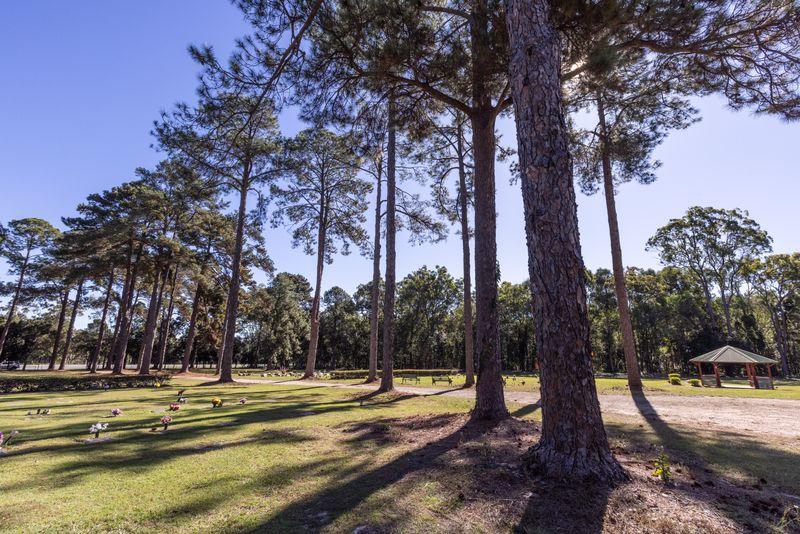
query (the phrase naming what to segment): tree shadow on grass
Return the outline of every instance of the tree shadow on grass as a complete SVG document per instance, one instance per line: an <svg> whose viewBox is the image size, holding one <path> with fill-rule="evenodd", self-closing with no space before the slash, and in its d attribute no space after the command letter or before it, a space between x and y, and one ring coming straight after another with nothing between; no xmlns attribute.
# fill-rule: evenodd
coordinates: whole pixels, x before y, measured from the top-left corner
<svg viewBox="0 0 800 534"><path fill-rule="evenodd" d="M396 459L376 468L357 475L344 482L327 488L288 505L279 511L274 516L248 532L317 531L359 505L377 492L399 482L407 475L430 468L447 452L458 447L461 443L475 438L492 429L495 425L469 422L463 426L443 437L427 444L420 448L406 452ZM316 519L310 517L309 510L317 513Z"/></svg>
<svg viewBox="0 0 800 534"><path fill-rule="evenodd" d="M689 494L692 498L706 500L707 504L732 520L756 531L768 531L774 527L774 522L783 510L775 508L778 503L774 492L765 492L762 483L767 483L763 476L765 472L784 475L789 472L786 482L800 479L800 455L789 451L771 447L762 442L754 440L735 432L720 431L712 428L713 437L705 438L692 431L675 429L663 420L643 392L631 392L632 398L639 412L653 431L665 450L679 459L686 468L691 482L687 484L676 483L674 489ZM730 479L719 472L719 468L740 473L752 481ZM632 442L646 448L645 436L634 434L625 436ZM797 492L800 487L795 483L790 491ZM705 459L713 457L713 466ZM720 493L725 493L725 498L720 499Z"/></svg>
<svg viewBox="0 0 800 534"><path fill-rule="evenodd" d="M540 399L531 404L524 405L510 414L514 417L521 418L534 413L541 408L541 399Z"/></svg>

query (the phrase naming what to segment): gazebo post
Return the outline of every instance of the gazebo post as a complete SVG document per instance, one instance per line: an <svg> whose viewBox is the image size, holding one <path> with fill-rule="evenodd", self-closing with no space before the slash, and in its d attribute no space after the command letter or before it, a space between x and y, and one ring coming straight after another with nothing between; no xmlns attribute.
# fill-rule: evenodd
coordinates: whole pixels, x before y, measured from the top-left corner
<svg viewBox="0 0 800 534"><path fill-rule="evenodd" d="M715 387L721 388L721 381L717 363L715 362L711 365L713 365L716 381L717 386Z"/></svg>
<svg viewBox="0 0 800 534"><path fill-rule="evenodd" d="M771 389L774 389L774 382L771 369L772 364L766 364L768 376L769 378L770 384L769 384Z"/></svg>
<svg viewBox="0 0 800 534"><path fill-rule="evenodd" d="M759 385L757 375L756 368L756 364L753 364L752 366L753 378L754 389L759 389Z"/></svg>
<svg viewBox="0 0 800 534"><path fill-rule="evenodd" d="M701 387L704 387L702 380L702 364L699 362L695 362L697 368L699 379L700 379Z"/></svg>

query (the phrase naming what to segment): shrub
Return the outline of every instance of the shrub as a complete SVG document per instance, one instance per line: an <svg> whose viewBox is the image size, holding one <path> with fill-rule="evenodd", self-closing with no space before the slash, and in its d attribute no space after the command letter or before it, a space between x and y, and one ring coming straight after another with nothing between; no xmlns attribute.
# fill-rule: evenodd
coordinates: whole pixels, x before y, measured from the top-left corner
<svg viewBox="0 0 800 534"><path fill-rule="evenodd" d="M700 379L694 378L689 380L690 385L694 387L699 387L701 386L701 382Z"/></svg>
<svg viewBox="0 0 800 534"><path fill-rule="evenodd" d="M396 378L403 374L412 374L423 377L432 376L440 376L455 375L461 372L456 369L395 369L393 373ZM331 379L366 379L368 375L368 370L342 370L340 371L332 371L328 374ZM377 376L381 377L381 371L378 369Z"/></svg>
<svg viewBox="0 0 800 534"><path fill-rule="evenodd" d="M658 477L663 483L670 483L672 479L672 475L671 470L669 459L666 454L662 452L659 456L655 461L655 469L651 476Z"/></svg>
<svg viewBox="0 0 800 534"><path fill-rule="evenodd" d="M55 376L51 374L44 374L40 376L32 374L18 376L0 376L0 393L24 393L42 391L60 391L99 390L117 388L151 387L158 383L163 383L170 380L170 375L153 376L125 375L121 376L101 375L71 375Z"/></svg>
<svg viewBox="0 0 800 534"><path fill-rule="evenodd" d="M671 385L681 385L681 378L678 376L670 376L669 381Z"/></svg>

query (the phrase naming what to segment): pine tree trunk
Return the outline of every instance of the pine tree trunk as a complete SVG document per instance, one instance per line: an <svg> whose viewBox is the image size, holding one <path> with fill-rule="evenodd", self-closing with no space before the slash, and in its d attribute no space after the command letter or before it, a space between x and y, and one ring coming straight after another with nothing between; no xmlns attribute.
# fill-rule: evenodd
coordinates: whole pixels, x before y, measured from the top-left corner
<svg viewBox="0 0 800 534"><path fill-rule="evenodd" d="M61 303L59 317L56 330L53 348L48 366L48 370L54 370L60 346L63 329L66 317L66 313L69 301L69 288L65 288L62 292L61 299Z"/></svg>
<svg viewBox="0 0 800 534"><path fill-rule="evenodd" d="M2 331L0 334L0 356L2 356L4 346L19 299L29 261L31 250L30 246L27 249L25 258L21 267L17 285L16 286L14 295L11 301L7 318Z"/></svg>
<svg viewBox="0 0 800 534"><path fill-rule="evenodd" d="M156 268L148 306L148 310L144 330L144 334L139 364L139 375L150 375L150 366L152 359L154 341L158 315L162 303L162 299L165 283L167 268Z"/></svg>
<svg viewBox="0 0 800 534"><path fill-rule="evenodd" d="M169 303L167 307L166 313L162 320L156 361L155 366L159 372L163 369L171 327L171 321L174 309L174 298L176 290L178 271L178 267L174 266L169 299Z"/></svg>
<svg viewBox="0 0 800 534"><path fill-rule="evenodd" d="M569 141L562 100L560 38L550 18L549 3L545 0L507 0L506 18L510 40L510 80L515 112L531 284L538 354L541 370L542 433L540 442L527 453L526 465L530 470L558 479L590 479L607 481L625 479L625 474L611 452L601 417L591 364L584 264L581 257Z"/></svg>
<svg viewBox="0 0 800 534"><path fill-rule="evenodd" d="M95 348L92 354L89 366L90 373L95 374L97 370L97 366L102 348L106 326L107 315L113 289L114 277L114 271L113 267L110 273L100 320L98 327L98 337Z"/></svg>
<svg viewBox="0 0 800 534"><path fill-rule="evenodd" d="M602 163L604 190L609 228L612 259L612 263L620 325L629 388L633 390L642 390L642 383L636 351L636 347L625 277L622 255L611 162L607 143L608 135L604 105L602 94L598 90L597 95L597 107L601 136Z"/></svg>
<svg viewBox="0 0 800 534"><path fill-rule="evenodd" d="M121 313L121 306L118 306L115 321L113 334L111 340L111 345L109 351L107 352L103 368L105 370L111 370L114 356L114 348L120 331Z"/></svg>
<svg viewBox="0 0 800 534"><path fill-rule="evenodd" d="M246 175L242 181L242 187L240 191L240 200L238 212L234 252L232 260L231 278L227 304L222 357L220 363L220 376L219 381L224 383L233 382L232 370L236 328L236 318L238 310L241 264L246 218L246 202L249 186L249 180Z"/></svg>
<svg viewBox="0 0 800 534"><path fill-rule="evenodd" d="M133 301L130 307L132 315L138 306L140 299L141 292L141 288L137 288L135 294ZM133 320L130 320L128 324L127 331L127 338L129 339L131 334L134 322ZM127 347L124 356L123 365L123 369L127 369L129 353L128 355ZM136 362L136 368L138 372L138 359Z"/></svg>
<svg viewBox="0 0 800 534"><path fill-rule="evenodd" d="M488 420L498 420L508 417L502 384L497 296L498 271L496 244L495 165L496 148L495 127L496 111L493 106L491 97L492 91L488 84L494 63L489 27L489 10L484 1L475 1L470 26L473 63L472 72L472 90L473 110L471 117L473 157L474 161L475 239L476 327L475 352L477 367L476 404L471 416L475 419Z"/></svg>
<svg viewBox="0 0 800 534"><path fill-rule="evenodd" d="M498 420L508 417L504 396L500 352L497 282L498 277L496 249L496 216L494 170L495 148L494 118L492 113L472 116L472 139L474 158L475 232L476 317L476 333L475 354L477 361L476 403L471 417L483 420Z"/></svg>
<svg viewBox="0 0 800 534"><path fill-rule="evenodd" d="M141 241L138 247L138 251L135 256L133 250L134 238L132 233L129 242L129 251L126 262L126 276L121 300L120 321L119 333L114 345L114 353L112 374L122 374L125 366L127 355L127 347L130 334L130 328L132 323L133 303L134 292L143 245Z"/></svg>
<svg viewBox="0 0 800 534"><path fill-rule="evenodd" d="M68 357L74 331L74 327L80 304L84 280L81 280L78 285L77 288L70 320L67 331L64 348L58 370L60 371L65 369L66 363Z"/></svg>
<svg viewBox="0 0 800 534"><path fill-rule="evenodd" d="M196 334L197 320L201 295L201 282L198 280L193 301L192 309L187 336L186 346L184 350L182 361L181 373L188 373L190 366L190 358L194 345Z"/></svg>
<svg viewBox="0 0 800 534"><path fill-rule="evenodd" d="M374 232L373 259L373 271L371 293L370 326L369 365L369 370L366 382L369 383L377 381L377 374L379 313L380 297L380 288L381 232L382 208L382 164L379 164L377 168L376 198Z"/></svg>
<svg viewBox="0 0 800 534"><path fill-rule="evenodd" d="M324 192L325 188L323 182L320 204L320 209L317 249L315 289L312 304L310 319L310 334L305 373L303 379L313 378L315 372L319 335L321 288L324 266L326 242L326 226L327 222L326 209L324 198Z"/></svg>
<svg viewBox="0 0 800 534"><path fill-rule="evenodd" d="M383 322L382 374L378 391L385 392L393 390L393 372L396 329L395 321L396 265L396 136L394 97L390 96L388 107L387 171L386 226L386 255Z"/></svg>
<svg viewBox="0 0 800 534"><path fill-rule="evenodd" d="M471 387L475 384L474 371L474 360L473 331L471 270L470 239L468 212L468 194L466 181L465 158L463 143L463 137L462 124L459 118L457 132L457 142L459 182L459 204L461 229L463 276L463 296L465 364L465 387Z"/></svg>

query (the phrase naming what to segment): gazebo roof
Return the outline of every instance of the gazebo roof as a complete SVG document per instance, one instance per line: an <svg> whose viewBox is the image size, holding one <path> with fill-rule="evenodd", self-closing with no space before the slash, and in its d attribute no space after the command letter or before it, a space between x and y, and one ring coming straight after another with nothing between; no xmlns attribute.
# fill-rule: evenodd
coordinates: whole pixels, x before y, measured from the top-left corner
<svg viewBox="0 0 800 534"><path fill-rule="evenodd" d="M702 363L706 362L713 363L748 364L778 364L776 360L769 358L741 349L727 345L723 347L697 357L688 360L694 363Z"/></svg>

